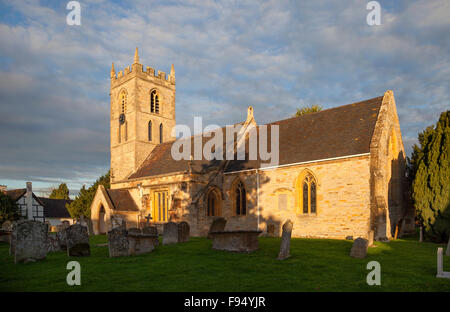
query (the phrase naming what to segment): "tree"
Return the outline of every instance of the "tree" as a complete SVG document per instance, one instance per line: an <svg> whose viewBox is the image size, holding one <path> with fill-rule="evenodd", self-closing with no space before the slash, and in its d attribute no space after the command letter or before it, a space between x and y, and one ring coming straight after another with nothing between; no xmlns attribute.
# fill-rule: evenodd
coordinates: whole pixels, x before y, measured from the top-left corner
<svg viewBox="0 0 450 312"><path fill-rule="evenodd" d="M19 209L16 203L12 198L1 192L0 193L0 224L4 224L2 223L6 221L11 221L18 220L20 217Z"/></svg>
<svg viewBox="0 0 450 312"><path fill-rule="evenodd" d="M322 109L322 107L318 105L310 105L312 106L307 106L300 108L299 107L294 115L294 117L302 116L308 114L321 111Z"/></svg>
<svg viewBox="0 0 450 312"><path fill-rule="evenodd" d="M67 183L61 183L58 188L54 188L49 196L50 199L64 199L68 200L70 199L69 194L69 190L66 184Z"/></svg>
<svg viewBox="0 0 450 312"><path fill-rule="evenodd" d="M86 217L90 218L90 207L96 192L99 185L103 185L106 189L110 189L110 170L106 174L100 177L95 181L93 185L86 189L85 185L82 186L79 193L74 200L69 204L65 204L72 218L76 219L82 216L82 215Z"/></svg>
<svg viewBox="0 0 450 312"><path fill-rule="evenodd" d="M411 184L411 196L416 210L416 214L425 231L425 236L434 241L447 241L450 235L450 129L450 110L442 113L436 125L428 127L418 136L420 146L414 145L411 159L408 160L408 179Z"/></svg>

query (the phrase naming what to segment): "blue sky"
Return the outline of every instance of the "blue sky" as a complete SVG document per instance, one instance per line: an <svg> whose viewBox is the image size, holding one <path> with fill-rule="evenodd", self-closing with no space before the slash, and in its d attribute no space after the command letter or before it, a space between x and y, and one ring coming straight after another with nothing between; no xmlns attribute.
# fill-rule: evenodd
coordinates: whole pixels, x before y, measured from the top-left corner
<svg viewBox="0 0 450 312"><path fill-rule="evenodd" d="M379 96L389 89L394 90L404 143L408 156L420 130L437 121L440 112L449 109L450 62L450 0L379 1L382 9L380 26L367 26L367 0L319 1L105 1L99 0L81 1L81 26L67 26L66 21L66 1L31 1L0 1L0 148L0 183L12 188L25 187L25 181L32 181L35 189L44 189L66 182L74 193L84 184L90 184L109 168L109 74L112 61L118 71L132 63L135 46L139 46L140 62L168 73L173 62L176 72L176 107L177 123L192 125L194 116L203 116L203 124L227 125L245 120L247 106L252 104L258 124L290 117L300 106L316 104L329 108Z"/></svg>

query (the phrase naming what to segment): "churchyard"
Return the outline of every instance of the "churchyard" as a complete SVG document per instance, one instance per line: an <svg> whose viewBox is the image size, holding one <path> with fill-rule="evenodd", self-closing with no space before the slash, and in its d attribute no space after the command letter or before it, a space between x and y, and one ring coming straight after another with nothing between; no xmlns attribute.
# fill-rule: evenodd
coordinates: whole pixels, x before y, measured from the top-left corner
<svg viewBox="0 0 450 312"><path fill-rule="evenodd" d="M269 291L450 291L450 280L436 278L436 255L438 247L443 247L445 252L447 246L424 242L418 242L418 237L410 237L387 242L374 242L374 247L369 247L365 259L349 257L354 241L348 240L309 239L292 238L290 242L290 256L282 260L278 260L281 238L259 237L259 249L250 253L241 253L212 249L212 239L192 237L187 242L164 245L162 237L159 237L159 244L149 253L117 257L109 257L108 240L106 235L90 236L90 255L82 257L69 257L66 251L49 252L45 259L29 263L14 263L14 257L9 254L9 244L0 242L0 291L230 291L235 292L248 291L252 292ZM67 263L74 260L81 264L81 286L69 286L66 282L66 276L71 271L66 269ZM369 261L379 261L381 268L381 286L369 286L366 281L367 274L371 271L366 268ZM444 256L444 271L450 271L450 256Z"/></svg>

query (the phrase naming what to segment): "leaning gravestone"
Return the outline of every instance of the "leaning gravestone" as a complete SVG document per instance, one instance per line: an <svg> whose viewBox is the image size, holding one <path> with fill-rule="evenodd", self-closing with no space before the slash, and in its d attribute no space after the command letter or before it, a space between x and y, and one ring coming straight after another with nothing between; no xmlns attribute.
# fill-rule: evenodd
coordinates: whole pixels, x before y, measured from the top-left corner
<svg viewBox="0 0 450 312"><path fill-rule="evenodd" d="M183 221L179 223L178 224L178 242L185 242L189 241L190 233L190 228L188 223L184 221Z"/></svg>
<svg viewBox="0 0 450 312"><path fill-rule="evenodd" d="M446 250L446 256L450 256L450 236L449 238Z"/></svg>
<svg viewBox="0 0 450 312"><path fill-rule="evenodd" d="M127 237L127 233L126 229L119 227L117 227L108 232L107 237L108 235L108 240L109 256L112 257L128 256L129 254L129 242Z"/></svg>
<svg viewBox="0 0 450 312"><path fill-rule="evenodd" d="M283 260L289 257L290 257L290 243L292 232L293 225L291 221L289 219L284 223L283 228L280 249L278 257L278 260Z"/></svg>
<svg viewBox="0 0 450 312"><path fill-rule="evenodd" d="M172 222L169 222L164 224L163 233L163 245L171 244L173 243L177 243L178 241L178 227L176 223Z"/></svg>
<svg viewBox="0 0 450 312"><path fill-rule="evenodd" d="M44 223L32 220L25 220L27 221L18 222L15 228L15 240L14 255L15 263L25 262L26 263L46 258L47 250L47 236L48 234L47 227Z"/></svg>
<svg viewBox="0 0 450 312"><path fill-rule="evenodd" d="M365 258L367 254L368 244L368 240L367 240L363 238L358 238L355 240L350 253L350 256L356 258Z"/></svg>
<svg viewBox="0 0 450 312"><path fill-rule="evenodd" d="M87 232L87 228L79 224L74 224L69 227L65 230L66 234L66 243L68 256L90 256L89 236Z"/></svg>
<svg viewBox="0 0 450 312"><path fill-rule="evenodd" d="M220 218L215 219L212 223L210 227L209 232L207 238L211 239L212 238L210 234L209 233L214 232L220 232L224 231L227 222L224 218L220 217Z"/></svg>

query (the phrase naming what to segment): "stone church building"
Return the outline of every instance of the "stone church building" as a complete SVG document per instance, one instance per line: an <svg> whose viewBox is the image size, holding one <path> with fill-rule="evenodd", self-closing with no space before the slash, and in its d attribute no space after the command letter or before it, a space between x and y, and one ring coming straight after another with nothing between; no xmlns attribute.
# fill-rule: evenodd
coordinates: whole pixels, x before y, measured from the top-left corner
<svg viewBox="0 0 450 312"><path fill-rule="evenodd" d="M382 96L301 116L273 122L267 126L279 125L279 161L277 166L265 166L262 160L178 160L172 159L171 148L175 141L170 132L175 125L175 73L173 64L169 74L141 65L136 48L133 65L117 73L112 65L110 94L111 102L110 122L111 152L111 190L99 187L91 206L91 215L95 233L106 233L110 227L111 217L118 216L127 222L127 227L142 227L151 216L150 222L159 227L169 221L188 221L193 236L205 236L214 218L223 217L227 220L226 230L260 230L265 235L280 235L282 225L288 218L294 223L292 236L343 239L349 236L367 238L370 231L374 231L375 239L382 240L392 238L397 227L403 232L414 230L414 212L405 203L403 191L405 175L405 155L393 91L386 91ZM240 125L244 128L259 127L253 116L253 110L250 106Z"/></svg>

